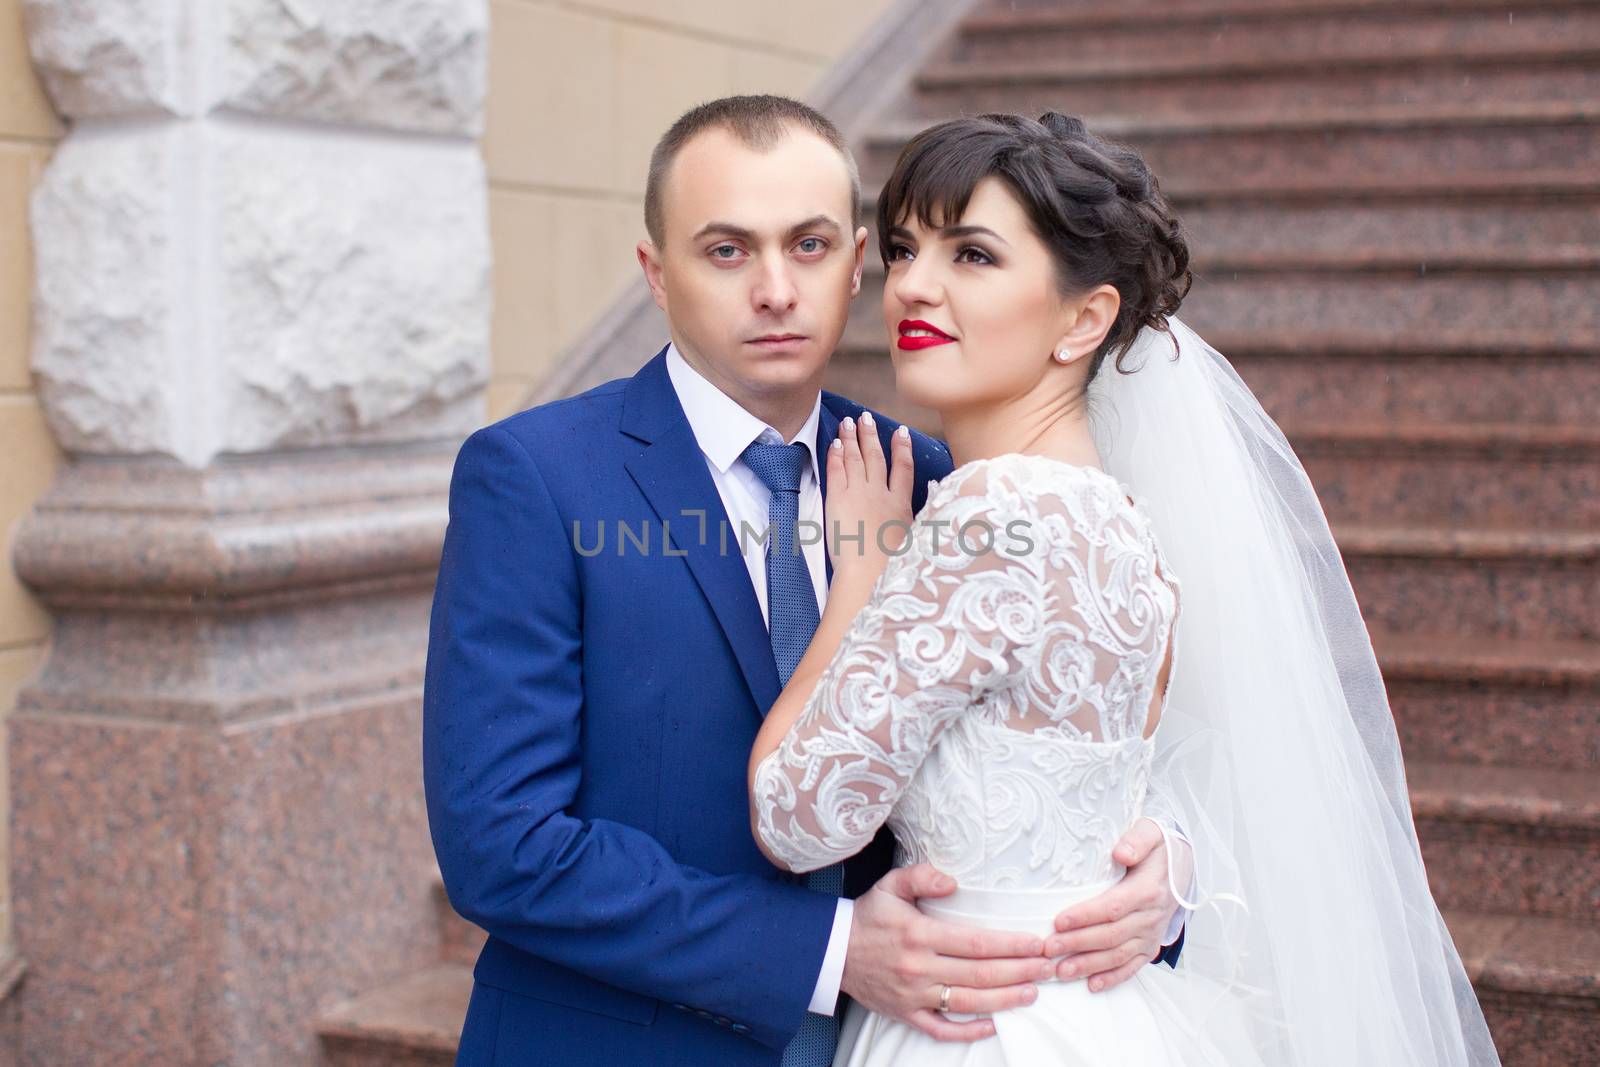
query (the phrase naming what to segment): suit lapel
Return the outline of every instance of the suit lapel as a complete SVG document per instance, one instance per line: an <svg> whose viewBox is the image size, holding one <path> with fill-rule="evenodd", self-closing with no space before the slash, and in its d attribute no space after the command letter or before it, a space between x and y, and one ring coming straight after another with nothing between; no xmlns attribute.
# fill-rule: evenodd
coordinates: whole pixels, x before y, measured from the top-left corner
<svg viewBox="0 0 1600 1067"><path fill-rule="evenodd" d="M780 688L769 633L740 550L737 530L732 527L698 444L666 373L664 349L631 380L625 394L622 431L648 444L647 449L626 463L627 470L669 533L675 551L681 551L733 651L745 681L762 715L776 701Z"/></svg>
<svg viewBox="0 0 1600 1067"><path fill-rule="evenodd" d="M837 435L839 420L824 402L820 407L818 431L815 453L817 460L819 486L822 496L823 506L824 546L826 550L827 534L826 502L828 449ZM831 554L824 551L826 581L831 584L833 573Z"/></svg>

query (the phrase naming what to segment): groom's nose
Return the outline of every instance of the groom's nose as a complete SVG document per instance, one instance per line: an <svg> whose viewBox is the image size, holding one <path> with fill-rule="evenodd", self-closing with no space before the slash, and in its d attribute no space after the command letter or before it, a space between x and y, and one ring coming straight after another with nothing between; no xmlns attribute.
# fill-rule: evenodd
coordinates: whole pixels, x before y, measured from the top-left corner
<svg viewBox="0 0 1600 1067"><path fill-rule="evenodd" d="M785 256L763 257L759 268L751 296L754 307L757 311L782 314L794 310L798 295L790 265Z"/></svg>

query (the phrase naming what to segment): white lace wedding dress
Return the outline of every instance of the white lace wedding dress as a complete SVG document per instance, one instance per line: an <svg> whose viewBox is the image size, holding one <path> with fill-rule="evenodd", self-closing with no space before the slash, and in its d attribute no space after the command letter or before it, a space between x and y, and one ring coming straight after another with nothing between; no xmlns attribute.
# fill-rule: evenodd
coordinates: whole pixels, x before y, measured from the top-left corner
<svg viewBox="0 0 1600 1067"><path fill-rule="evenodd" d="M1150 776L1154 741L1145 737L1181 602L1177 577L1166 567L1145 515L1112 476L1045 457L1012 454L965 464L933 487L904 553L891 559L866 608L857 616L797 724L757 771L755 797L761 836L771 851L797 870L812 870L854 855L886 820L898 841L898 865L929 862L959 881L954 896L922 902L924 911L953 923L1049 934L1056 913L1113 885L1124 871L1109 855L1120 836L1140 817L1167 818ZM936 1042L910 1026L849 1005L835 1067L975 1067L979 1065L1206 1065L1245 1067L1261 1062L1226 994L1181 966L1146 965L1130 982L1093 994L1083 980L1044 983L1033 1005L995 1015L996 1038L968 1045Z"/></svg>

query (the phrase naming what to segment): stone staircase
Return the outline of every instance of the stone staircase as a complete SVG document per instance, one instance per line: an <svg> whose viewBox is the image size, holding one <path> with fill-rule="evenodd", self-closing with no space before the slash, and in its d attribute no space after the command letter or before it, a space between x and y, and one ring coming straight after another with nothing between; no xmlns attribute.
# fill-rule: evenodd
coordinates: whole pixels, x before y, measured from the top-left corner
<svg viewBox="0 0 1600 1067"><path fill-rule="evenodd" d="M415 971L330 1008L316 1021L326 1067L451 1067L472 989L472 969L485 940L484 932L456 914L449 904L441 880L433 884L439 945L438 960L433 966Z"/></svg>
<svg viewBox="0 0 1600 1067"><path fill-rule="evenodd" d="M1182 314L1231 359L1286 430L1318 486L1373 633L1405 749L1416 821L1432 883L1508 1066L1600 1063L1600 2L1595 0L1025 0L978 4L857 145L869 203L907 137L933 120L983 110L1073 112L1144 152L1191 230L1197 280ZM450 1064L483 935L451 912L439 886L439 963L329 1009L317 1024L329 1067ZM882 271L873 257L828 386L937 432L936 418L896 402L879 308Z"/></svg>
<svg viewBox="0 0 1600 1067"><path fill-rule="evenodd" d="M1414 812L1432 884L1508 1065L1600 1063L1600 3L1544 0L1077 0L980 3L860 146L864 188L878 189L907 137L934 119L989 110L1072 113L1143 152L1191 231L1197 278L1182 315L1232 360L1292 440L1320 492L1378 649L1406 756ZM828 385L936 432L936 419L896 403L879 308L882 275L874 262Z"/></svg>

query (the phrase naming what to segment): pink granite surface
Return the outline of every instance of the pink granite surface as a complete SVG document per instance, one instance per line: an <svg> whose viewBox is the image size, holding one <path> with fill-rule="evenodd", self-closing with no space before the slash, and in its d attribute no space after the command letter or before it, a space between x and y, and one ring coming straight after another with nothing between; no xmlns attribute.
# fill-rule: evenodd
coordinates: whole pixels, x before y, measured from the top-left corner
<svg viewBox="0 0 1600 1067"><path fill-rule="evenodd" d="M443 497L452 446L446 444L230 460L199 472L141 459L69 465L18 534L17 567L56 614L51 651L39 674L20 690L10 739L16 927L29 972L18 990L23 1063L275 1065L318 1062L316 1018L327 1006L437 960L440 948L434 865L420 781L420 697L428 609L444 516Z"/></svg>
<svg viewBox="0 0 1600 1067"><path fill-rule="evenodd" d="M20 714L13 719L12 770L17 809L13 843L19 943L31 966L22 1003L23 1063L60 1064L69 1051L83 1063L279 1064L312 1061L316 1048L311 1022L322 1007L381 979L434 961L439 946L432 886L433 861L420 792L420 706L414 692L387 703L292 714L222 729L87 716Z"/></svg>

